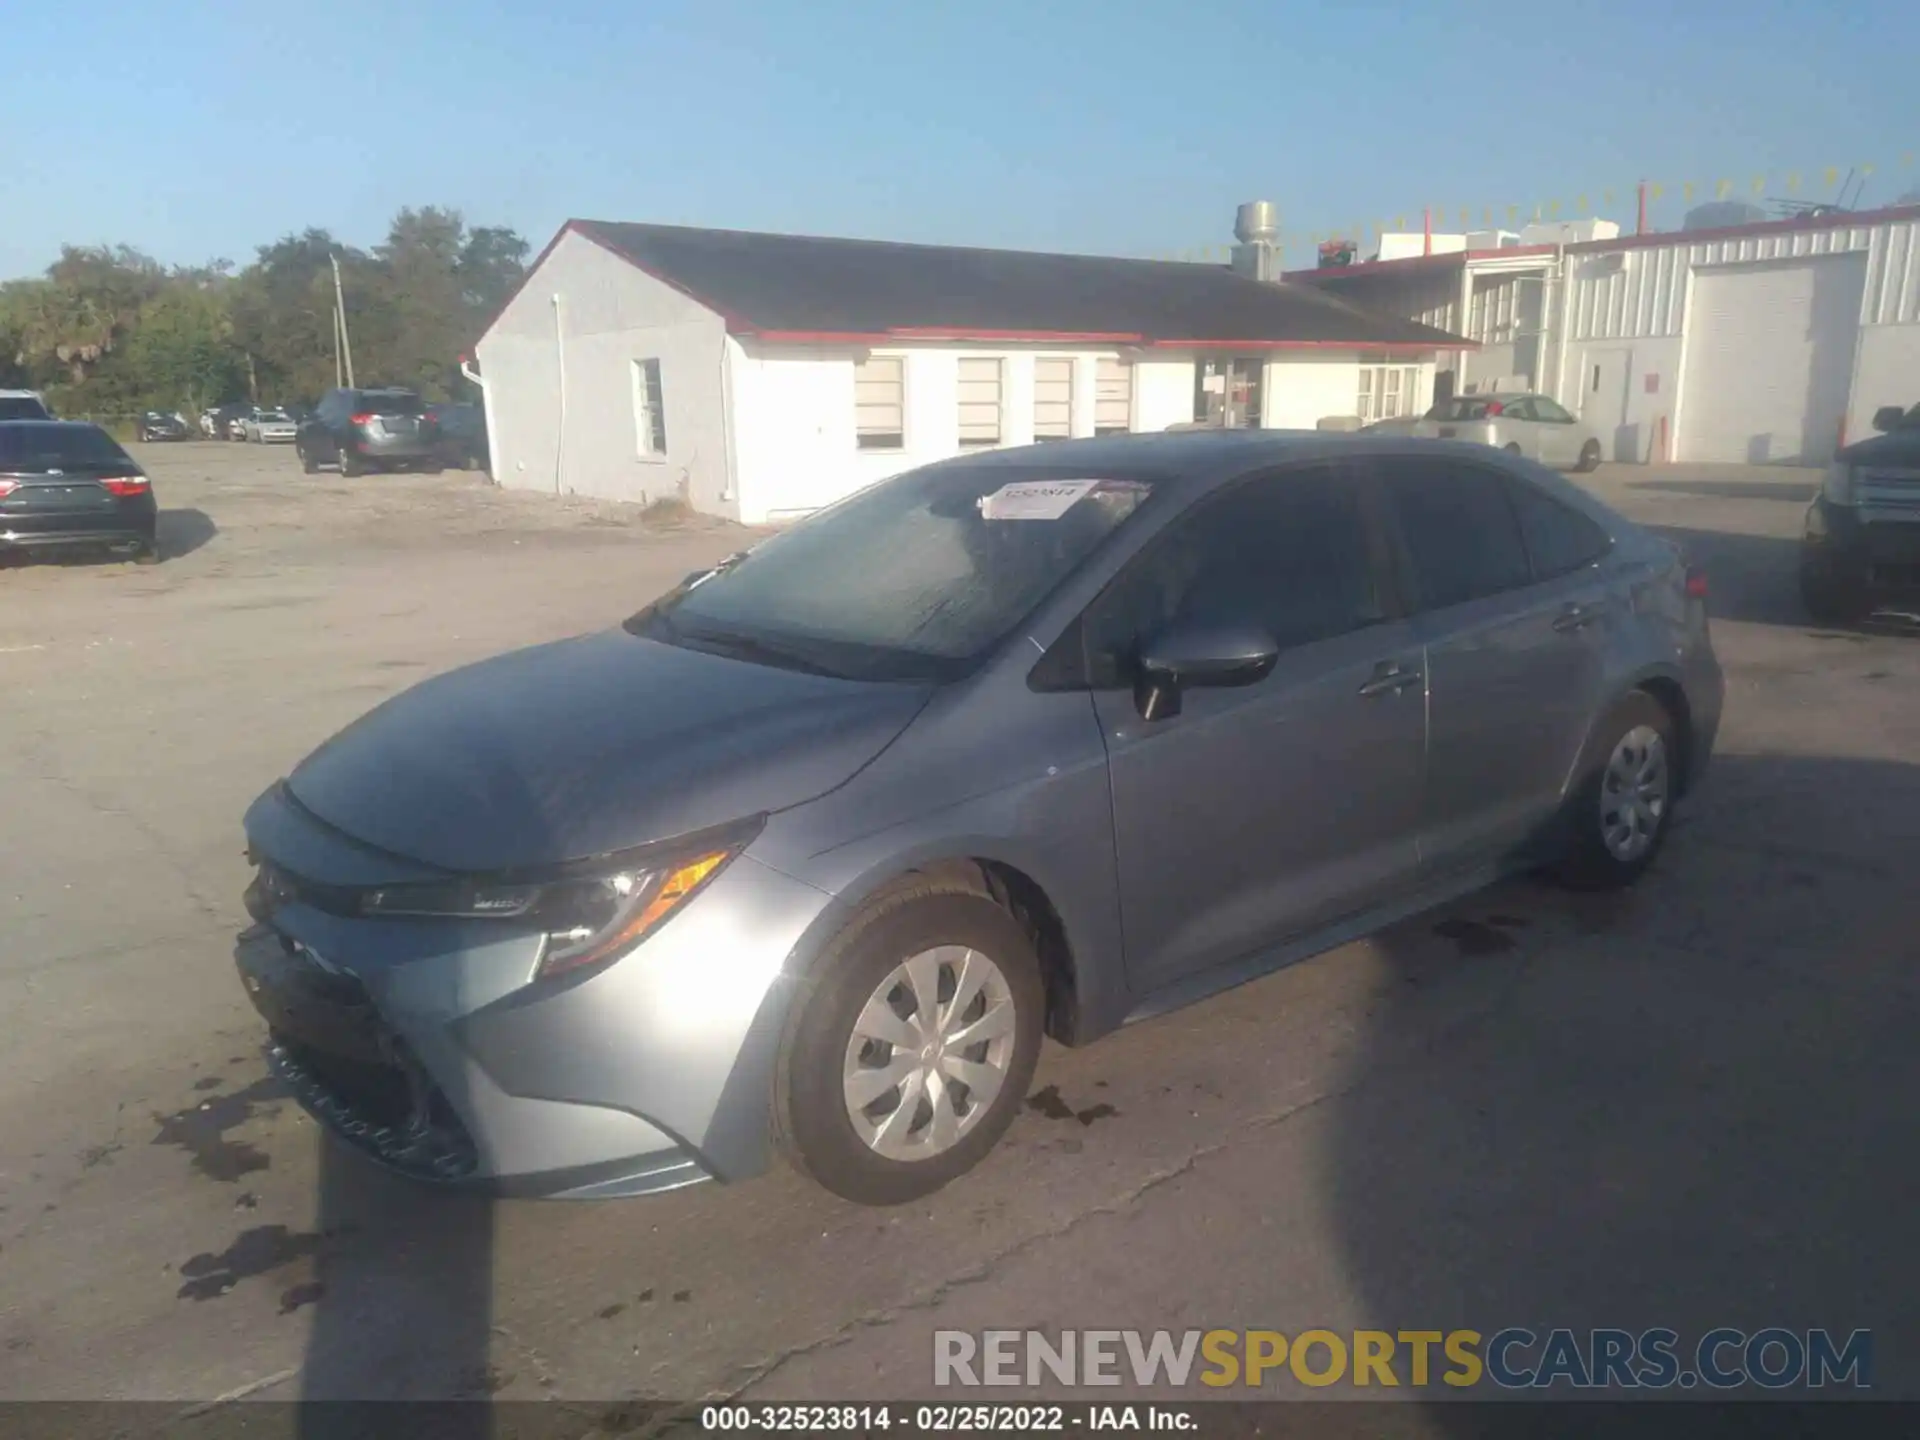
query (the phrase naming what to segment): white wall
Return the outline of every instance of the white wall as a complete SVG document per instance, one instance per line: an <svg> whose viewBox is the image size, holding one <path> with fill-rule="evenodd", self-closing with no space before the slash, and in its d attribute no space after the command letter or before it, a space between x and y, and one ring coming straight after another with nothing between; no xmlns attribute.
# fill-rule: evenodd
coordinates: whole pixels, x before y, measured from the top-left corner
<svg viewBox="0 0 1920 1440"><path fill-rule="evenodd" d="M503 486L638 501L681 496L704 512L733 516L739 513L727 451L724 326L718 316L576 233L562 238L476 347L488 399L495 477ZM663 456L641 456L633 387L633 363L648 358L659 360L667 446Z"/></svg>
<svg viewBox="0 0 1920 1440"><path fill-rule="evenodd" d="M1642 464L1654 459L1663 417L1667 423L1669 455L1672 448L1671 430L1681 375L1682 343L1677 337L1582 342L1569 345L1556 398L1596 432L1606 460ZM1580 389L1590 384L1594 368L1600 366L1608 384L1605 395L1583 396ZM1621 372L1618 387L1613 384L1614 373Z"/></svg>
<svg viewBox="0 0 1920 1440"><path fill-rule="evenodd" d="M1134 392L1134 429L1141 432L1165 431L1170 425L1191 423L1194 418L1195 363L1191 357L1183 359L1156 359L1136 361Z"/></svg>
<svg viewBox="0 0 1920 1440"><path fill-rule="evenodd" d="M1893 405L1909 408L1920 403L1920 324L1866 326L1860 333L1853 391L1847 414L1847 435L1850 442L1872 436L1871 419L1877 408Z"/></svg>
<svg viewBox="0 0 1920 1440"><path fill-rule="evenodd" d="M1262 422L1264 428L1312 430L1322 418L1357 415L1359 358L1352 354L1324 357L1270 360L1266 367ZM1431 393L1432 364L1425 365L1426 395Z"/></svg>
<svg viewBox="0 0 1920 1440"><path fill-rule="evenodd" d="M1033 383L1035 360L1046 356L1075 361L1072 430L1079 437L1093 434L1097 360L1118 355L1116 350L940 345L798 347L728 339L725 351L732 405L739 517L749 523L778 522L824 507L880 479L958 454L958 375L961 356L994 357L1002 361L1001 446L1026 445L1033 441ZM893 451L860 450L856 443L854 381L857 360L867 354L902 356L905 362L905 446ZM1180 398L1176 419L1191 419L1193 363L1156 361L1135 364L1133 429L1165 429L1158 417L1176 381Z"/></svg>

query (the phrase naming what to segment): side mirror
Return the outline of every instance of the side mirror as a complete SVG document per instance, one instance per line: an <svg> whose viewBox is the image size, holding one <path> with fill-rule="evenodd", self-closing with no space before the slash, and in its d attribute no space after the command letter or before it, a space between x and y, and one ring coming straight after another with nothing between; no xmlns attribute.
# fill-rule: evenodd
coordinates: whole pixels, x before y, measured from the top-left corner
<svg viewBox="0 0 1920 1440"><path fill-rule="evenodd" d="M1884 433L1899 428L1906 417L1906 410L1898 406L1887 406L1877 409L1872 418L1872 426L1876 431Z"/></svg>
<svg viewBox="0 0 1920 1440"><path fill-rule="evenodd" d="M1280 649L1272 636L1256 625L1175 625L1145 646L1138 659L1135 683L1135 704L1143 720L1154 721L1180 714L1183 691L1189 688L1229 688L1251 685L1265 678L1273 670Z"/></svg>

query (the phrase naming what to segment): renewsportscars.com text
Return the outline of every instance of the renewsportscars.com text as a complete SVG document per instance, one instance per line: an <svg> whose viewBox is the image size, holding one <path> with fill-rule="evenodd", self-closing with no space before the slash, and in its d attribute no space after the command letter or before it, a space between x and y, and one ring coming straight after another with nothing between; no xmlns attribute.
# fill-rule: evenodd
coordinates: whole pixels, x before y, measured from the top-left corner
<svg viewBox="0 0 1920 1440"><path fill-rule="evenodd" d="M1472 1330L1305 1330L1290 1334L1271 1330L935 1331L935 1386L1099 1386L1253 1388L1286 1386L1425 1387L1594 1390L1783 1388L1872 1388L1872 1336L1870 1330L1849 1331L1720 1328L1688 1341L1671 1329L1532 1330L1514 1327L1486 1334Z"/></svg>

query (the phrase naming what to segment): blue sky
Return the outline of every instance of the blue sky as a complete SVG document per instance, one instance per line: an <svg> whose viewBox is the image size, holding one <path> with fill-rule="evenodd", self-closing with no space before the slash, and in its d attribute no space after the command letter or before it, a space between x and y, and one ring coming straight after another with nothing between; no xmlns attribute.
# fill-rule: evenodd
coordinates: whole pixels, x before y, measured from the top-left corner
<svg viewBox="0 0 1920 1440"><path fill-rule="evenodd" d="M375 243L398 206L436 202L521 231L537 247L569 216L1147 255L1227 244L1235 203L1261 197L1279 203L1294 265L1309 263L1311 234L1443 208L1452 229L1460 211L1587 203L1630 223L1632 182L1643 176L1666 184L1655 221L1678 222L1681 182L1731 180L1742 197L1761 173L1774 194L1798 171L1803 195L1826 199L1825 168L1873 164L1865 204L1920 186L1920 91L1909 11L1894 0L1831 8L1770 0L1464 6L1456 3L1110 0L814 0L751 4L738 0L192 0L164 15L147 0L21 0L8 11L0 68L0 279L39 271L65 241L130 243L170 263L250 259L255 246L312 223L358 245Z"/></svg>

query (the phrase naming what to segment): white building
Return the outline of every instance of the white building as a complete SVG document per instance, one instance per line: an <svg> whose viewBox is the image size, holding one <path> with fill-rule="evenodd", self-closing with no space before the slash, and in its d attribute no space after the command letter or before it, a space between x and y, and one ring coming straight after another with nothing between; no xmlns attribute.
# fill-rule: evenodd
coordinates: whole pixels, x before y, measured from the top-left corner
<svg viewBox="0 0 1920 1440"><path fill-rule="evenodd" d="M1876 407L1920 401L1920 205L1873 212L1800 217L1721 230L1615 236L1577 243L1535 244L1426 256L1289 275L1369 308L1418 319L1479 341L1477 350L1451 353L1435 381L1440 393L1533 388L1549 393L1599 432L1609 459L1821 464L1844 437L1866 436Z"/></svg>
<svg viewBox="0 0 1920 1440"><path fill-rule="evenodd" d="M889 474L972 449L1205 422L1293 429L1414 412L1429 403L1437 355L1467 342L1416 322L1368 312L1319 290L1203 265L575 221L557 235L477 347L495 479L510 487L634 500L680 497L700 510L758 524L804 514Z"/></svg>

